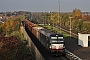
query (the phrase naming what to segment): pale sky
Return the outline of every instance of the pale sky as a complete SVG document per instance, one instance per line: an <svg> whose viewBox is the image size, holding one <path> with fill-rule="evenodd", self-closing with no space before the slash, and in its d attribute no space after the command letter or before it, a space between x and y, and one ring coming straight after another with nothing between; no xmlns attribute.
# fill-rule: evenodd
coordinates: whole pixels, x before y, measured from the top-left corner
<svg viewBox="0 0 90 60"><path fill-rule="evenodd" d="M8 11L24 11L37 12L43 12L54 11L58 11L58 0L0 0L0 12L5 11L5 12ZM60 2L60 11L63 12L72 12L74 8L75 9L76 8L81 10L82 11L90 12L90 0L59 0Z"/></svg>

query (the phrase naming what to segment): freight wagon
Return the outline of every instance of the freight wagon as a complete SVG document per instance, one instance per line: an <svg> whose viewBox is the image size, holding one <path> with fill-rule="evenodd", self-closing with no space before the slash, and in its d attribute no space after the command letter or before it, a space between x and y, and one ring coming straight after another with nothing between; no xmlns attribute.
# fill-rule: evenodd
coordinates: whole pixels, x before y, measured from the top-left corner
<svg viewBox="0 0 90 60"><path fill-rule="evenodd" d="M31 22L27 20L25 22L26 27L28 27L28 28L35 36L41 43L48 51L50 54L61 55L61 54L65 54L65 47L64 38L62 34L55 33L54 31L48 30L42 27L38 26L38 25Z"/></svg>

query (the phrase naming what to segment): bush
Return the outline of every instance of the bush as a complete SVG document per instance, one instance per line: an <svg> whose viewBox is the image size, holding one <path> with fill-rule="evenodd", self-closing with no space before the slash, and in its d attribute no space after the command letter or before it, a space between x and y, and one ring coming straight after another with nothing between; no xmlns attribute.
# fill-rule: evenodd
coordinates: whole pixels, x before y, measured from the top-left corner
<svg viewBox="0 0 90 60"><path fill-rule="evenodd" d="M29 60L31 58L32 60L32 54L30 48L27 48L26 45L22 44L24 43L20 41L16 38L18 37L13 36L11 37L0 37L1 41L0 39L0 60Z"/></svg>

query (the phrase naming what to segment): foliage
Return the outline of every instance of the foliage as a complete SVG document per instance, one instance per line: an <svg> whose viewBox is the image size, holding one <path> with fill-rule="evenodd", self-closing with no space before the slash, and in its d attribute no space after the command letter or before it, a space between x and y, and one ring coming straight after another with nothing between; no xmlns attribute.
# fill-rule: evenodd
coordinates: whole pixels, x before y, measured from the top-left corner
<svg viewBox="0 0 90 60"><path fill-rule="evenodd" d="M32 60L32 56L31 49L27 47L25 47L27 46L23 44L23 40L25 40L24 35L20 32L20 28L22 19L25 19L21 16L19 16L17 17L8 19L7 21L0 25L0 60Z"/></svg>
<svg viewBox="0 0 90 60"><path fill-rule="evenodd" d="M49 22L47 23L53 26L60 26L65 29L68 30L70 30L70 18L68 17L72 16L71 23L72 32L76 33L80 32L78 33L90 33L90 26L89 28L90 24L90 21L88 20L90 20L88 15L87 14L87 18L83 18L83 17L82 13L80 9L75 9L71 12L73 13L61 13L59 14L60 16L58 16L58 14L58 12L44 13L42 15L42 13L38 16L40 17L45 16L49 16L45 18L43 18L42 24L44 22L45 24L45 19ZM52 29L54 28L52 27L51 27ZM58 17L59 17L59 21L58 18ZM41 22L40 20L39 22ZM86 20L88 21L85 21Z"/></svg>
<svg viewBox="0 0 90 60"><path fill-rule="evenodd" d="M79 31L81 31L83 27L83 20L80 20L78 25Z"/></svg>
<svg viewBox="0 0 90 60"><path fill-rule="evenodd" d="M29 48L28 48L23 44L22 43L22 42L18 40L15 36L10 36L12 37L1 37L0 40L1 38L0 43L0 60L29 60L31 56L31 60L32 58L32 54Z"/></svg>
<svg viewBox="0 0 90 60"><path fill-rule="evenodd" d="M11 36L17 36L18 39L23 41L25 39L23 34L18 31L13 31L11 34Z"/></svg>
<svg viewBox="0 0 90 60"><path fill-rule="evenodd" d="M22 19L21 21L22 18L20 17L15 17L17 18L12 18L7 20L7 21L2 24L1 24L0 28L0 32L5 32L5 36L11 36L11 33L14 31L20 31L20 27L21 23Z"/></svg>
<svg viewBox="0 0 90 60"><path fill-rule="evenodd" d="M78 9L74 9L72 13L73 18L78 19L80 19L82 16L82 12Z"/></svg>

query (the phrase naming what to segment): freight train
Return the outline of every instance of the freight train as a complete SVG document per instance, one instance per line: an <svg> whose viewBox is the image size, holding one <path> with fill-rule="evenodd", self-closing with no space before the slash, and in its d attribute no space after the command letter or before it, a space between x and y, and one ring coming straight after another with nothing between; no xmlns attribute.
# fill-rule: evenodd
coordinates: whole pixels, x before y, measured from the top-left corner
<svg viewBox="0 0 90 60"><path fill-rule="evenodd" d="M64 38L62 34L59 34L53 31L49 30L46 29L40 26L38 26L38 25L33 23L28 20L25 20L25 24L26 26L35 36L41 43L48 51L50 54L55 55L65 55L65 47Z"/></svg>

